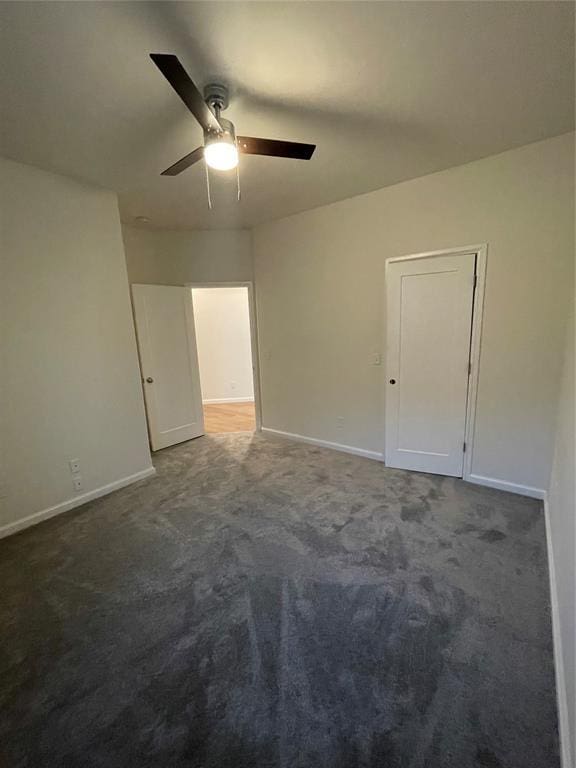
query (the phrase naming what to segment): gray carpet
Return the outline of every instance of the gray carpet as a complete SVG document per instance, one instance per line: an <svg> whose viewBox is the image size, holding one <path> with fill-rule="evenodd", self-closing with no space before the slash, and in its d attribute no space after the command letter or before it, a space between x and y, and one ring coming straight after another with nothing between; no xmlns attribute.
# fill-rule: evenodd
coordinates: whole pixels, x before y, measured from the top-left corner
<svg viewBox="0 0 576 768"><path fill-rule="evenodd" d="M12 768L559 768L544 521L539 502L441 477L387 469L376 462L282 440L242 434L204 437L156 455L157 476L0 542L0 764Z"/></svg>

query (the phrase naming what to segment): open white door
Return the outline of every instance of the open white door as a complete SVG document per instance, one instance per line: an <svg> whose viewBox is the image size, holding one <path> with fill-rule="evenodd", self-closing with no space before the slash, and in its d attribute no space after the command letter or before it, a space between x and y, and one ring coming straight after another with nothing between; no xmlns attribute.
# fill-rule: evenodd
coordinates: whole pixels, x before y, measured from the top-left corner
<svg viewBox="0 0 576 768"><path fill-rule="evenodd" d="M469 254L393 260L387 263L386 274L387 292L386 417L386 440L385 461L387 466L459 477L463 475L464 441L465 435L476 254Z"/></svg>
<svg viewBox="0 0 576 768"><path fill-rule="evenodd" d="M182 287L151 285L133 285L134 312L151 447L155 451L204 434L203 409L196 349L191 289Z"/></svg>

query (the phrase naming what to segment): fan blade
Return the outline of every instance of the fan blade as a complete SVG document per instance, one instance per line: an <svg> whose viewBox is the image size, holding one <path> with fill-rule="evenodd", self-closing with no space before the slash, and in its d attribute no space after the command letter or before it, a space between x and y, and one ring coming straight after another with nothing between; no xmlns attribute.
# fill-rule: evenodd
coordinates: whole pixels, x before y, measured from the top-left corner
<svg viewBox="0 0 576 768"><path fill-rule="evenodd" d="M197 148L182 158L167 169L163 171L161 175L166 176L174 176L179 174L203 158L204 154L204 147L202 146Z"/></svg>
<svg viewBox="0 0 576 768"><path fill-rule="evenodd" d="M240 152L248 154L262 155L306 160L310 159L317 145L294 142L267 139L243 136L239 136L237 140L238 148Z"/></svg>
<svg viewBox="0 0 576 768"><path fill-rule="evenodd" d="M195 117L205 132L222 133L222 128L214 114L205 101L202 95L174 54L150 54L150 57Z"/></svg>

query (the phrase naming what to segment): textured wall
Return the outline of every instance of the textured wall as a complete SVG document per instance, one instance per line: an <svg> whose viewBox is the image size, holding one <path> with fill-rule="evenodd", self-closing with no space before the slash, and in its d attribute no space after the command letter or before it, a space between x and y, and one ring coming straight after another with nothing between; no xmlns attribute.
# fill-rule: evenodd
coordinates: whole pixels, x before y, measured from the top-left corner
<svg viewBox="0 0 576 768"><path fill-rule="evenodd" d="M248 289L244 287L229 287L227 288L202 288L193 290L194 316L202 392L203 401L226 400L254 400L250 320L248 298Z"/></svg>
<svg viewBox="0 0 576 768"><path fill-rule="evenodd" d="M1 250L2 363L1 428L4 448L2 509L0 515L1 527L151 467L116 195L28 166L0 159L0 194L2 214ZM68 459L80 459L84 490L75 494Z"/></svg>
<svg viewBox="0 0 576 768"><path fill-rule="evenodd" d="M243 281L253 281L251 234L248 230L224 231L185 231L180 232L138 229L124 225L123 232L128 272L130 283L170 284L177 285L194 282Z"/></svg>

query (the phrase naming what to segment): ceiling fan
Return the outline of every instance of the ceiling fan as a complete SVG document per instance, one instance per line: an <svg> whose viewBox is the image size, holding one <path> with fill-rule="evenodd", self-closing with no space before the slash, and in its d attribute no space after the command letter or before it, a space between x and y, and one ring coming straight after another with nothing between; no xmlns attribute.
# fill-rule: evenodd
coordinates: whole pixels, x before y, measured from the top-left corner
<svg viewBox="0 0 576 768"><path fill-rule="evenodd" d="M242 136L236 136L233 123L221 117L221 112L228 107L228 92L226 87L221 85L210 85L205 88L204 97L189 76L176 56L172 54L158 54L152 53L150 57L194 116L204 131L204 145L195 149L161 173L165 176L176 176L203 158L208 166L214 169L224 171L238 167L238 153L308 160L312 157L316 145L303 143Z"/></svg>

